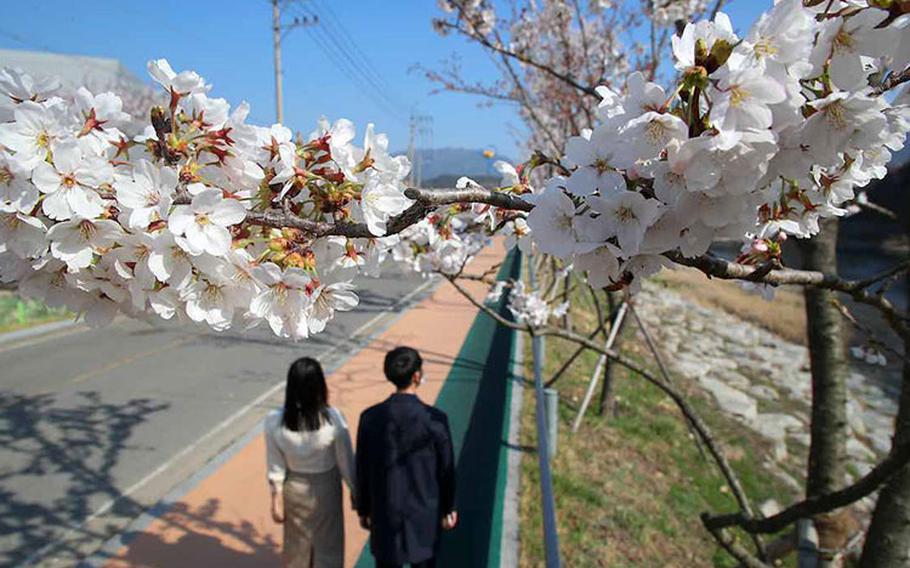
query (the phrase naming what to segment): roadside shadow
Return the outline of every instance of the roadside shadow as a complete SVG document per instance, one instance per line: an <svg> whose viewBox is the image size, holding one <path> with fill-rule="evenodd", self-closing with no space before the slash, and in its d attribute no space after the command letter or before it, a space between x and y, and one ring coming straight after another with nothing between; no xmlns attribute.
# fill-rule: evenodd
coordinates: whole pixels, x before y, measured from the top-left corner
<svg viewBox="0 0 910 568"><path fill-rule="evenodd" d="M32 555L50 553L67 561L77 559L88 543L102 541L110 535L83 526L83 521L106 503L113 515L129 517L138 515L142 509L138 503L123 494L115 476L122 451L130 447L132 432L153 414L166 410L170 404L145 398L128 400L116 403L106 402L100 393L91 391L56 395L47 394L31 395L0 392L0 557L0 565L20 565ZM46 548L65 534L67 539L52 548Z"/></svg>
<svg viewBox="0 0 910 568"><path fill-rule="evenodd" d="M193 568L201 566L216 566L220 568L248 568L281 565L280 544L273 534L261 532L254 524L247 521L236 522L219 519L222 507L219 499L211 499L195 508L185 503L177 503L156 521L156 530L126 536L127 549L124 553L113 558L106 564L106 568L123 568L139 566L150 568Z"/></svg>

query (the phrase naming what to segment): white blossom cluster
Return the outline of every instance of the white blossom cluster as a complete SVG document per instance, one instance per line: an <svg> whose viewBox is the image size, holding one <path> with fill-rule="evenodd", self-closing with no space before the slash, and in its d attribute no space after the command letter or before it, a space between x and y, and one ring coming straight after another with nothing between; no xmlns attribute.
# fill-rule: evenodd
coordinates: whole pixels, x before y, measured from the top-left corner
<svg viewBox="0 0 910 568"><path fill-rule="evenodd" d="M545 326L551 317L561 317L567 313L569 306L568 302L556 303L549 301L537 290L529 290L523 281L519 280L515 281L497 281L490 289L485 299L486 303L495 303L500 301L504 293L508 288L507 306L515 321L520 324L525 324L534 327Z"/></svg>
<svg viewBox="0 0 910 568"><path fill-rule="evenodd" d="M850 349L851 356L870 365L883 366L887 366L887 359L880 349L872 345L861 345L857 346L852 346Z"/></svg>
<svg viewBox="0 0 910 568"><path fill-rule="evenodd" d="M661 254L677 250L689 257L703 254L716 238L743 238L757 247L746 258L754 264L781 250L777 244L788 234L805 239L818 231L819 218L842 215L859 188L884 175L892 153L903 147L910 122L907 91L890 101L875 89L883 78L905 70L910 59L910 14L895 15L862 2L833 1L806 8L800 0L781 0L759 19L743 39L736 36L726 15L719 13L715 20L688 24L680 37L673 37L673 53L680 80L670 92L634 73L621 94L600 86L599 126L569 140L564 151L570 174L549 179L540 193L528 197L537 205L526 220L537 248L587 272L590 284L599 287L633 284L670 262Z"/></svg>
<svg viewBox="0 0 910 568"><path fill-rule="evenodd" d="M149 74L165 89L166 106L154 108L145 126L133 124L118 95L79 89L71 102L56 96L57 82L37 81L11 68L0 73L0 280L18 283L20 294L80 313L91 324L105 324L120 312L134 317L149 314L207 325L216 330L267 324L276 335L298 339L322 331L337 310L350 310L359 302L351 281L357 273L376 274L388 253L416 267L446 267L454 256L476 250L446 230L457 221L425 221L403 236L385 236L387 222L413 204L404 194L404 179L410 168L407 158L389 156L387 138L368 126L362 147L354 145L355 129L349 121L322 122L306 140L296 140L285 126L258 127L245 123L249 108L245 103L233 109L224 99L208 96L209 86L193 71L174 72L165 59L149 62ZM314 237L314 232L281 223L287 216L328 227L365 223L374 238Z"/></svg>

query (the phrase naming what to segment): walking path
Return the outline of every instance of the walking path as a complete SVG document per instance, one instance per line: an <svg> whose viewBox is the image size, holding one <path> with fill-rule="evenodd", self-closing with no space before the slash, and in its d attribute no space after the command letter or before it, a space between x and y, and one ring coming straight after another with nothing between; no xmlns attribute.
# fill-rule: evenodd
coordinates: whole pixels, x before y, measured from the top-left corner
<svg viewBox="0 0 910 568"><path fill-rule="evenodd" d="M381 370L385 352L401 343L418 349L424 357L425 382L419 393L425 401L434 401L449 413L458 463L458 505L461 517L459 528L446 535L440 565L465 566L498 566L501 542L509 431L508 415L513 383L509 372L514 346L513 333L498 327L448 285L443 284L329 376L331 403L345 413L355 438L358 416L367 407L384 399L392 391ZM132 532L121 537L124 545L102 564L110 568L143 567L178 568L184 566L255 567L280 565L281 528L270 519L268 488L265 479L264 440L258 428L217 461L211 474L200 480L183 495L147 515ZM372 560L365 548L368 536L359 526L355 514L346 507L346 565L372 566ZM505 254L500 240L477 256L468 268L471 273L481 273L502 260ZM500 278L518 275L520 263L516 255L509 255L500 272ZM467 282L467 288L478 298L487 292L483 283Z"/></svg>

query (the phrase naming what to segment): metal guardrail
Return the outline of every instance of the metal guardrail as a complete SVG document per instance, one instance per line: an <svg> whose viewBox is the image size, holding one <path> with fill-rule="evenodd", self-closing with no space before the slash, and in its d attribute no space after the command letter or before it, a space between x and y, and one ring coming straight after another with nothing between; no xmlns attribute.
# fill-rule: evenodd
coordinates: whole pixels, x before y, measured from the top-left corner
<svg viewBox="0 0 910 568"><path fill-rule="evenodd" d="M533 368L535 392L535 403L536 425L538 444L538 456L540 473L544 539L547 568L559 568L561 564L560 560L558 535L556 526L555 505L550 464L549 438L544 390L542 378L543 354L542 338L535 334L532 339ZM529 255L528 259L529 263L528 270L531 290L536 289L537 280L534 262L534 257Z"/></svg>

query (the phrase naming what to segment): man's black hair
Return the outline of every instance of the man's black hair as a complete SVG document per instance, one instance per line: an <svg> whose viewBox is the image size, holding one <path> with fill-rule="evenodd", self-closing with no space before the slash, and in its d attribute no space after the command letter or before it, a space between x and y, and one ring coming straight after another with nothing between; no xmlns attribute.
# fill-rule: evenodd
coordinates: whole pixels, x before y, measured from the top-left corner
<svg viewBox="0 0 910 568"><path fill-rule="evenodd" d="M387 353L384 362L384 371L386 378L400 389L404 389L410 385L414 374L422 368L422 359L419 353L415 349L403 346L399 346Z"/></svg>

